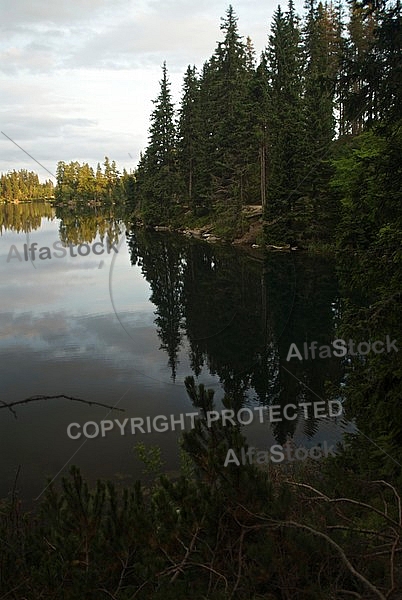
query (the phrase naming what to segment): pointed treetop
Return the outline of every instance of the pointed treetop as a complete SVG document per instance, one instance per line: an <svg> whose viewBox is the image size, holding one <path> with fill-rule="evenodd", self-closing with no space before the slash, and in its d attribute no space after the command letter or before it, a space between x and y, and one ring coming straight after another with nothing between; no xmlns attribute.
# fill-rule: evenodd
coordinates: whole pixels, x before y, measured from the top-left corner
<svg viewBox="0 0 402 600"><path fill-rule="evenodd" d="M288 14L291 20L294 20L295 16L295 9L294 0L288 0Z"/></svg>
<svg viewBox="0 0 402 600"><path fill-rule="evenodd" d="M231 62L235 56L235 60L240 60L244 67L245 45L242 40L242 36L239 35L237 24L238 19L231 4L226 12L226 16L221 19L220 29L226 33L223 41L219 42L216 50L210 61L210 65L213 66L214 61L227 60L230 58Z"/></svg>
<svg viewBox="0 0 402 600"><path fill-rule="evenodd" d="M167 70L166 61L164 61L162 67L162 73L163 71L162 79L161 83L166 83L168 75L167 74Z"/></svg>
<svg viewBox="0 0 402 600"><path fill-rule="evenodd" d="M247 68L252 71L255 67L256 58L255 55L255 51L253 43L250 37L248 36L246 40L246 50L245 48L246 56L246 60Z"/></svg>
<svg viewBox="0 0 402 600"><path fill-rule="evenodd" d="M162 78L159 83L160 85L160 93L157 98L152 100L153 104L157 104L162 102L167 104L171 102L170 83L167 70L166 61L164 61L162 67Z"/></svg>
<svg viewBox="0 0 402 600"><path fill-rule="evenodd" d="M237 15L236 15L232 5L229 5L229 6L226 12L226 19L225 17L221 17L221 22L220 29L223 30L228 31L231 29L233 29L237 31L237 23L238 19Z"/></svg>

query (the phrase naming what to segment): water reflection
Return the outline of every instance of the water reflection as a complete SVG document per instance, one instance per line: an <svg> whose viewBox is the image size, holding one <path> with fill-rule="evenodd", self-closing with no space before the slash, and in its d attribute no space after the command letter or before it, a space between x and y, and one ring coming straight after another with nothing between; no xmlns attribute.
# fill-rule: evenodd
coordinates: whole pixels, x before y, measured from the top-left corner
<svg viewBox="0 0 402 600"><path fill-rule="evenodd" d="M77 204L74 209L44 201L29 201L16 203L4 203L0 205L0 235L6 232L29 233L40 229L44 220L51 221L59 219L59 238L65 244L78 244L92 242L97 236L106 237L116 242L121 231L121 224L127 217L123 205L116 206L108 204L96 206L90 206L86 203Z"/></svg>
<svg viewBox="0 0 402 600"><path fill-rule="evenodd" d="M236 410L249 403L286 405L292 403L328 400L328 383L339 384L342 372L341 360L335 357L317 360L286 360L292 342L303 348L303 342L317 341L319 345L328 344L334 339L336 323L334 317L339 300L333 262L322 258L301 256L292 253L268 256L265 261L229 247L215 246L171 235L135 230L128 236L132 264L139 266L152 291L151 300L156 306L156 325L162 348L167 354L172 380L176 379L179 350L185 339L192 371L198 377L203 367L219 377L225 393ZM281 443L296 430L299 420L284 421L273 424L275 439ZM317 433L318 419L303 419L304 433L310 437Z"/></svg>
<svg viewBox="0 0 402 600"><path fill-rule="evenodd" d="M43 219L52 220L55 218L55 208L48 202L31 201L33 202L7 203L3 203L0 207L0 235L7 231L12 231L18 233L27 233L39 229Z"/></svg>
<svg viewBox="0 0 402 600"><path fill-rule="evenodd" d="M71 208L63 206L57 206L55 212L57 217L60 221L59 235L62 242L66 244L72 243L73 244L90 243L98 236L102 239L106 237L113 242L118 242L122 229L121 224L125 219L126 215L123 206L115 206L108 204L97 206L91 206L86 203L78 204L72 211Z"/></svg>
<svg viewBox="0 0 402 600"><path fill-rule="evenodd" d="M136 229L131 231L125 244L123 233L128 222L122 210L115 207L54 207L47 202L17 207L3 206L1 280L8 283L3 293L1 355L3 394L8 403L36 394L63 394L109 404L119 401L128 418L182 413L192 408L182 383L185 376L192 374L216 391L217 409L223 401L236 410L243 406L280 405L334 397L327 388L327 381L337 387L342 375L342 363L336 358L304 361L286 360L290 345L314 340L321 344L332 342L339 317L339 301L333 264L327 260L295 254L276 254L265 257L226 246L215 246L178 236ZM21 463L26 484L33 496L38 494L43 481L61 471L71 455L88 477L112 477L115 472L133 473L133 446L139 439L127 436L92 440L76 454L79 443L66 437L67 424L107 418L99 408L72 406L65 400L56 405L39 404L19 408L17 421L3 410L0 434L8 450L1 459L3 493L12 487L14 469ZM314 435L313 445L321 439L340 439L342 432L339 423L314 419L302 419L245 427L244 434L264 448L290 434L302 445ZM35 260L35 264L7 258L12 243L21 251L29 233L30 241L49 247L60 238L63 244L88 244L106 237L121 245L113 263L112 254L71 257L55 260ZM141 442L161 445L170 470L178 467L177 435L171 432L146 436ZM110 293L116 295L117 320ZM134 335L128 338L121 325Z"/></svg>

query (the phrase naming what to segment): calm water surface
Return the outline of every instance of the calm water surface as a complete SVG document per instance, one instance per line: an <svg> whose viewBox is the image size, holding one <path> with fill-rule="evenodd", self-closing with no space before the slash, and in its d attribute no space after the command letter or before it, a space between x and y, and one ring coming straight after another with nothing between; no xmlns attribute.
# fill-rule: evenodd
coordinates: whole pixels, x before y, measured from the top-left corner
<svg viewBox="0 0 402 600"><path fill-rule="evenodd" d="M7 409L1 409L0 496L6 495L12 488L18 466L20 470L17 487L28 502L40 495L48 478L59 480L73 463L93 482L99 477L130 482L141 476L142 468L133 448L137 442L160 446L167 473L179 469L178 432L121 434L116 430L92 439L69 439L67 426L105 419L141 418L184 413L194 410L184 388L184 380L189 374L215 391L216 407L220 411L225 394L236 408L332 399L328 384L339 385L343 370L342 359L286 360L292 342L302 349L304 341L328 345L336 336L335 330L339 317L339 297L333 264L328 260L296 254L274 254L265 259L258 253L191 240L175 235L131 230L111 211L73 212L38 203L0 206L1 221L0 256L2 299L0 319L2 402L15 402L34 396L62 395L119 407L124 413L63 399L43 400L15 407L15 415ZM296 420L273 423L259 423L257 418L242 430L250 442L263 450L291 436L296 444L308 447L324 441L336 443L347 426L341 419L305 419L300 415ZM36 243L35 260L23 250Z"/></svg>

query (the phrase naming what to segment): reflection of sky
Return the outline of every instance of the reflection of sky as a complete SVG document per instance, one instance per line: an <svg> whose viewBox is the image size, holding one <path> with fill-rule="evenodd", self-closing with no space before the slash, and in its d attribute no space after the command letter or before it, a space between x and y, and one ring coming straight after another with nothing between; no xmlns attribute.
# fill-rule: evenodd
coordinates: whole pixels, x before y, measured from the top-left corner
<svg viewBox="0 0 402 600"><path fill-rule="evenodd" d="M3 402L13 402L35 395L53 395L62 394L111 405L118 402L129 417L187 412L191 407L182 383L173 384L165 353L160 350L160 342L153 323L155 307L149 300L151 291L139 268L131 266L127 246L123 237L111 274L112 254L56 258L26 262L7 258L11 245L15 244L23 259L23 246L27 241L27 235L5 232L0 239L0 277L2 292L0 319L0 363ZM36 491L46 476L53 476L79 446L67 438L66 429L69 422L106 419L107 409L60 400L33 403L17 408L17 420L7 409L0 413L0 434L5 450L0 455L0 470L2 474L0 496L10 488L17 464L22 464L21 486ZM117 471L132 472L134 438L117 438L113 443L103 440L93 440L80 451L74 463L87 466L90 475L111 477ZM43 228L29 234L29 243L38 242L38 247L51 246L58 238L59 222L43 219ZM160 441L153 436L141 441L166 444L165 450L168 455L177 454L174 433L166 433ZM178 382L191 372L184 346L179 356ZM117 316L114 312L109 291L110 282ZM208 383L217 380L206 373L204 380ZM98 454L103 457L100 465L96 459ZM117 418L125 413L112 413Z"/></svg>
<svg viewBox="0 0 402 600"><path fill-rule="evenodd" d="M45 311L62 311L71 314L100 314L110 312L111 304L108 285L109 271L113 251L97 256L91 252L88 256L71 256L68 247L66 256L60 258L54 256L50 259L39 259L39 248L48 246L53 254L52 244L59 240L57 221L51 223L47 221L45 230L36 231L27 235L23 234L7 233L1 238L0 263L0 274L2 282L7 282L6 297L3 296L3 307L12 308L14 312L28 309L33 316ZM153 310L148 301L150 293L149 286L142 277L138 268L131 267L129 284L120 290L120 296L124 301L123 307L130 308L135 314L142 310L151 314ZM127 275L129 260L127 247L124 241L119 250L115 264L113 284L118 286L123 272ZM33 262L24 260L24 247L28 237L29 244L37 243L36 258ZM15 245L22 259L18 260L14 251L7 262L11 245ZM93 243L101 241L98 235ZM25 289L22 295L21 285ZM72 252L77 255L77 249Z"/></svg>
<svg viewBox="0 0 402 600"><path fill-rule="evenodd" d="M12 347L40 353L42 359L53 362L76 358L116 361L120 367L127 361L133 365L132 356L136 357L134 370L143 372L147 376L169 381L169 374L166 368L166 356L158 351L159 341L154 332L155 306L148 301L151 294L150 286L142 276L139 267L131 265L127 247L123 238L111 270L113 251L109 254L81 256L35 260L34 264L14 259L7 263L5 259L0 262L0 274L3 285L0 338L0 346L3 350ZM58 238L56 221L51 228L30 235L30 243L37 242L39 247L51 246ZM6 235L2 240L2 257L6 257L10 244L14 243L22 255L26 236L13 234L9 240ZM116 315L113 309L109 287L112 292Z"/></svg>

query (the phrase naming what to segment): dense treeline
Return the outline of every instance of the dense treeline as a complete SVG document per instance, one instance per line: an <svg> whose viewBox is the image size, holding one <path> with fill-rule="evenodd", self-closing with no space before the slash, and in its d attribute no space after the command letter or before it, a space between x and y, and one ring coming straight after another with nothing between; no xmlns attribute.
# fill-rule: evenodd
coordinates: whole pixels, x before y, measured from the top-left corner
<svg viewBox="0 0 402 600"><path fill-rule="evenodd" d="M291 0L285 13L280 7L275 11L267 47L257 62L251 40L244 42L238 31L236 14L230 5L221 25L223 39L200 72L193 66L189 66L184 77L182 100L176 112L172 99L166 64L164 64L160 90L151 119L148 145L139 162L135 192L137 208L147 225L181 223L184 210L194 215L223 214L226 223L235 227L244 204L263 204L266 242L277 243L299 240L333 241L340 221L349 221L349 201L344 194L354 165L347 162L358 160L354 149L364 145L369 156L378 151L383 140L395 154L398 149L398 127L401 101L400 20L400 3L384 2L378 4L349 2L347 19L342 6L308 1L303 19L296 14ZM392 208L396 199L394 195L387 203Z"/></svg>
<svg viewBox="0 0 402 600"><path fill-rule="evenodd" d="M105 157L102 170L100 163L97 164L96 171L86 163L81 164L77 161L73 161L67 164L63 160L58 163L56 171L57 184L55 195L57 203L80 203L84 202L93 203L120 203L125 199L129 202L133 194L134 178L133 174L129 173L124 169L122 175L118 170L115 161Z"/></svg>
<svg viewBox="0 0 402 600"><path fill-rule="evenodd" d="M25 169L17 171L15 170L0 175L0 200L8 202L15 202L36 199L45 199L54 197L53 181L49 180L42 184L40 183L38 175Z"/></svg>

